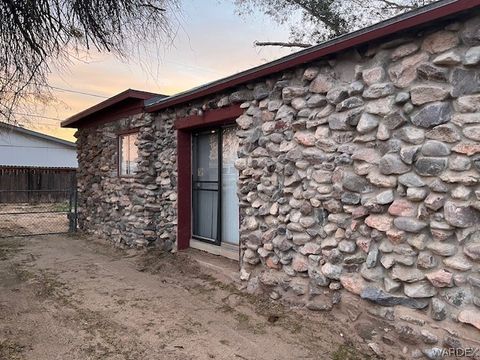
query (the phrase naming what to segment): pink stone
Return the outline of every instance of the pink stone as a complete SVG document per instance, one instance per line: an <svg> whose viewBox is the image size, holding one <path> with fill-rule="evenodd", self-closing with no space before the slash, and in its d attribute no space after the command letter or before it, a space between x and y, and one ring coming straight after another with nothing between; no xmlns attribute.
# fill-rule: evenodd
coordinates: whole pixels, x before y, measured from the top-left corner
<svg viewBox="0 0 480 360"><path fill-rule="evenodd" d="M314 146L315 144L316 139L313 133L306 131L297 131L294 136L295 140L300 144L304 145L305 146Z"/></svg>
<svg viewBox="0 0 480 360"><path fill-rule="evenodd" d="M417 76L417 69L420 64L427 61L429 57L426 53L422 52L417 54L404 58L400 61L394 65L390 67L389 72L390 77L393 83L399 87L405 87L409 85Z"/></svg>
<svg viewBox="0 0 480 360"><path fill-rule="evenodd" d="M389 214L396 216L408 217L412 217L416 215L416 206L412 203L406 200L402 199L396 199L390 206L388 210Z"/></svg>
<svg viewBox="0 0 480 360"><path fill-rule="evenodd" d="M261 112L261 120L264 122L273 121L275 117L275 114L273 112L266 110L265 110Z"/></svg>
<svg viewBox="0 0 480 360"><path fill-rule="evenodd" d="M266 260L266 266L269 268L273 269L277 269L277 270L281 268L281 264L279 263L275 264L271 257L268 257Z"/></svg>
<svg viewBox="0 0 480 360"><path fill-rule="evenodd" d="M422 49L430 53L438 53L443 52L452 48L459 44L459 40L456 34L452 32L446 31L438 31L426 37L422 45Z"/></svg>
<svg viewBox="0 0 480 360"><path fill-rule="evenodd" d="M378 164L381 158L381 156L376 150L369 148L363 148L365 149L360 149L355 151L352 156L353 161L354 160L359 160L364 161L371 164Z"/></svg>
<svg viewBox="0 0 480 360"><path fill-rule="evenodd" d="M391 57L392 61L396 61L404 57L412 54L418 50L418 45L414 43L409 43L400 46L393 51L391 55Z"/></svg>
<svg viewBox="0 0 480 360"><path fill-rule="evenodd" d="M479 331L480 329L480 311L472 309L468 309L466 310L462 310L458 315L458 321L468 324L472 325L478 329Z"/></svg>
<svg viewBox="0 0 480 360"><path fill-rule="evenodd" d="M350 230L355 231L357 230L362 223L362 222L357 220L353 220L351 223L350 228Z"/></svg>
<svg viewBox="0 0 480 360"><path fill-rule="evenodd" d="M361 206L356 208L352 211L352 218L355 219L361 218L367 215L368 215L368 211L365 207Z"/></svg>
<svg viewBox="0 0 480 360"><path fill-rule="evenodd" d="M384 232L388 230L392 227L393 220L394 219L387 215L379 215L375 214L367 217L365 221L365 224L372 228L376 229L380 231Z"/></svg>
<svg viewBox="0 0 480 360"><path fill-rule="evenodd" d="M361 237L356 240L356 243L359 248L366 253L368 253L370 248L371 240L372 239L368 238Z"/></svg>
<svg viewBox="0 0 480 360"><path fill-rule="evenodd" d="M378 66L373 68L363 70L362 75L364 81L367 85L371 85L377 83L382 82L385 77L385 71L382 67Z"/></svg>
<svg viewBox="0 0 480 360"><path fill-rule="evenodd" d="M357 274L358 275L344 275L340 276L340 282L345 289L350 292L357 295L361 295L360 294L366 286L366 282L365 281L362 277Z"/></svg>
<svg viewBox="0 0 480 360"><path fill-rule="evenodd" d="M406 234L404 231L392 228L388 230L387 230L386 234L388 238L391 242L395 244L399 244L405 242L406 238Z"/></svg>
<svg viewBox="0 0 480 360"><path fill-rule="evenodd" d="M241 115L236 121L240 128L244 130L248 129L253 123L253 119L251 116L245 115Z"/></svg>
<svg viewBox="0 0 480 360"><path fill-rule="evenodd" d="M309 88L311 92L316 93L326 93L330 90L331 90L334 85L335 80L333 78L331 74L327 73L319 73L311 83Z"/></svg>
<svg viewBox="0 0 480 360"><path fill-rule="evenodd" d="M302 255L298 254L296 254L293 258L292 263L292 267L295 271L300 272L306 272L308 269L308 258Z"/></svg>
<svg viewBox="0 0 480 360"><path fill-rule="evenodd" d="M453 284L453 274L443 269L442 269L435 271L426 275L428 279L432 284L433 286L438 287L451 287Z"/></svg>
<svg viewBox="0 0 480 360"><path fill-rule="evenodd" d="M315 243L307 243L300 249L300 253L304 255L315 254L320 254L321 252L321 246Z"/></svg>
<svg viewBox="0 0 480 360"><path fill-rule="evenodd" d="M475 154L480 153L480 144L466 143L460 143L452 148L452 151L470 156Z"/></svg>

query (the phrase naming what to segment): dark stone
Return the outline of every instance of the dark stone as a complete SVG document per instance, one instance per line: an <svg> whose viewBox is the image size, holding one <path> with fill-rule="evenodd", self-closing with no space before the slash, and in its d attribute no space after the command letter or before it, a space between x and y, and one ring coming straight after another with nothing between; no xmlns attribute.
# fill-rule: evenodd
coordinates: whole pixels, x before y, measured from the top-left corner
<svg viewBox="0 0 480 360"><path fill-rule="evenodd" d="M399 177L398 180L399 183L408 187L421 187L425 186L425 183L419 176L412 172L413 173L407 173Z"/></svg>
<svg viewBox="0 0 480 360"><path fill-rule="evenodd" d="M414 125L425 128L428 128L451 121L450 120L452 113L452 108L449 102L435 102L425 106L415 114L412 116L411 120Z"/></svg>
<svg viewBox="0 0 480 360"><path fill-rule="evenodd" d="M350 172L348 172L344 174L343 179L343 185L344 189L354 192L361 193L367 193L372 191L372 187L371 185L366 178L362 177Z"/></svg>
<svg viewBox="0 0 480 360"><path fill-rule="evenodd" d="M234 92L231 94L229 98L230 102L235 103L236 103L254 100L252 99L254 98L251 90L241 90L240 91Z"/></svg>
<svg viewBox="0 0 480 360"><path fill-rule="evenodd" d="M381 159L379 163L379 169L381 173L386 175L397 174L402 174L410 171L410 166L404 163L398 155L394 154L385 154Z"/></svg>
<svg viewBox="0 0 480 360"><path fill-rule="evenodd" d="M334 88L328 91L326 98L329 102L334 104L338 104L344 100L348 97L348 89L345 87L337 87L339 88Z"/></svg>
<svg viewBox="0 0 480 360"><path fill-rule="evenodd" d="M402 111L395 111L385 116L382 122L389 130L392 130L397 128L406 123L408 119L406 117Z"/></svg>
<svg viewBox="0 0 480 360"><path fill-rule="evenodd" d="M480 218L480 212L473 208L467 205L457 204L452 201L447 201L444 205L444 213L445 219L447 223L453 226L461 228L467 228L473 226L479 222Z"/></svg>
<svg viewBox="0 0 480 360"><path fill-rule="evenodd" d="M415 168L418 174L424 176L437 176L441 174L445 170L447 166L447 159L443 158L421 157L415 161Z"/></svg>
<svg viewBox="0 0 480 360"><path fill-rule="evenodd" d="M420 335L418 331L407 325L399 325L396 327L396 331L399 337L399 339L409 344L410 344L414 345L418 343L420 339Z"/></svg>
<svg viewBox="0 0 480 360"><path fill-rule="evenodd" d="M425 309L428 305L428 300L422 300L399 296L395 296L387 293L380 289L372 287L367 287L362 291L360 295L362 299L366 299L382 306L389 306L402 305L414 309Z"/></svg>
<svg viewBox="0 0 480 360"><path fill-rule="evenodd" d="M448 70L444 69L428 63L424 63L419 66L418 65L417 72L419 79L426 80L441 82L447 82Z"/></svg>
<svg viewBox="0 0 480 360"><path fill-rule="evenodd" d="M268 97L270 93L269 89L265 86L265 85L261 84L256 86L255 87L253 91L253 96L255 100L260 100L264 99Z"/></svg>
<svg viewBox="0 0 480 360"><path fill-rule="evenodd" d="M420 231L426 227L428 223L421 221L414 218L402 217L398 217L394 219L394 225L399 229L404 231L416 233Z"/></svg>
<svg viewBox="0 0 480 360"><path fill-rule="evenodd" d="M480 158L478 157L472 160L473 165L476 170L480 172Z"/></svg>
<svg viewBox="0 0 480 360"><path fill-rule="evenodd" d="M362 112L362 108L357 108L339 113L335 113L329 116L328 119L329 127L333 130L352 130L352 126L356 126Z"/></svg>
<svg viewBox="0 0 480 360"><path fill-rule="evenodd" d="M464 29L461 33L461 38L463 42L467 45L471 46L476 45L480 45L480 24L477 19L478 18L473 18L465 22Z"/></svg>
<svg viewBox="0 0 480 360"><path fill-rule="evenodd" d="M468 70L459 68L455 68L452 72L450 76L450 81L453 87L450 94L454 97L458 97L462 95L466 95L476 93L480 91L480 75L478 71L473 69Z"/></svg>
<svg viewBox="0 0 480 360"><path fill-rule="evenodd" d="M359 203L361 198L361 197L359 194L350 192L344 192L341 197L341 199L342 203L351 205L355 205Z"/></svg>
<svg viewBox="0 0 480 360"><path fill-rule="evenodd" d="M427 140L422 147L421 151L423 155L432 157L439 156L448 156L451 152L449 147L447 145L442 142L435 140Z"/></svg>
<svg viewBox="0 0 480 360"><path fill-rule="evenodd" d="M375 99L387 96L395 93L395 88L393 84L391 83L377 83L379 84L374 84L372 85L363 92L363 97L367 99Z"/></svg>
<svg viewBox="0 0 480 360"><path fill-rule="evenodd" d="M459 288L452 288L450 289L446 289L443 291L442 298L448 302L450 304L459 307L465 306L466 304L470 304L472 301L472 294L470 290L469 289Z"/></svg>
<svg viewBox="0 0 480 360"><path fill-rule="evenodd" d="M443 345L447 348L461 349L462 348L462 344L459 339L455 338L452 336L447 335L443 340Z"/></svg>
<svg viewBox="0 0 480 360"><path fill-rule="evenodd" d="M358 97L351 97L343 101L336 106L336 110L339 112L359 107L364 105L364 103L362 99Z"/></svg>
<svg viewBox="0 0 480 360"><path fill-rule="evenodd" d="M459 133L453 126L445 125L439 125L441 126L437 126L430 130L426 133L426 138L434 140L443 141L443 142L452 143L459 141L461 137Z"/></svg>
<svg viewBox="0 0 480 360"><path fill-rule="evenodd" d="M431 304L431 317L435 320L440 321L445 319L447 315L446 304L442 301L436 298L433 298Z"/></svg>

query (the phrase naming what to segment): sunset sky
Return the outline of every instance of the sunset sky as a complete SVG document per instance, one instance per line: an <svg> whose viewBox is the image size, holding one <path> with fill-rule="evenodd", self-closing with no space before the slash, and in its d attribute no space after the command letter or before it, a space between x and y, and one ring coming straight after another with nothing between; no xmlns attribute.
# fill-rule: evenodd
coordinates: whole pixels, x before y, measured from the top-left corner
<svg viewBox="0 0 480 360"><path fill-rule="evenodd" d="M59 88L88 93L105 97L110 97L128 88L155 92L170 95L275 59L291 52L291 50L276 48L257 48L253 46L254 40L287 40L289 35L288 26L279 26L263 13L254 13L242 16L237 15L232 0L183 0L178 32L172 44L140 59L134 56L127 63L123 62L108 54L90 53L88 61L76 61L63 71L55 71L50 78L50 85ZM38 110L35 114L56 119L44 119L30 116L24 125L29 128L73 141L74 130L60 128L58 119L64 119L101 101L105 98L55 90L55 94L61 103Z"/></svg>

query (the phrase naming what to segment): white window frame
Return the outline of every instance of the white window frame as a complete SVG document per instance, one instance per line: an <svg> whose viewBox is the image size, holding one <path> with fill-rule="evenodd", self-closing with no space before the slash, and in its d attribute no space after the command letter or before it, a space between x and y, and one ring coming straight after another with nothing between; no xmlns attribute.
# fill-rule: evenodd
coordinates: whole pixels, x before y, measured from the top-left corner
<svg viewBox="0 0 480 360"><path fill-rule="evenodd" d="M123 160L122 146L126 138L127 139L126 144L129 148L131 143L132 142L128 141L131 136L136 136L138 140L138 130L137 130L127 132L118 134L118 173L119 177L131 177L135 175L135 170L131 170L131 164L139 159L138 158L134 160L130 159L127 159L126 163L127 165L125 170L122 165L124 158ZM130 157L130 147L126 152ZM134 145L137 149L138 154L138 146Z"/></svg>

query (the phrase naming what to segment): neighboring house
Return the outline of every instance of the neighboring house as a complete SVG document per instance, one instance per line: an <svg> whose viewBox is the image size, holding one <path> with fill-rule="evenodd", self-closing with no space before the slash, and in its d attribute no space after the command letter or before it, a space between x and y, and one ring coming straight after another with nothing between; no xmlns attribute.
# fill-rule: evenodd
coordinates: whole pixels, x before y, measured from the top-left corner
<svg viewBox="0 0 480 360"><path fill-rule="evenodd" d="M273 298L294 296L296 303L304 302L311 309L329 309L338 301L341 288L377 304L391 306L398 304L415 309L427 309L433 319L469 323L480 329L480 202L480 0L443 1L200 87L169 97L129 90L64 121L62 126L78 128L78 158L79 224L81 229L129 246L146 246L153 243L167 250L193 247L239 259L242 279L270 291ZM422 322L427 320L425 311L415 313Z"/></svg>
<svg viewBox="0 0 480 360"><path fill-rule="evenodd" d="M4 123L0 123L0 166L30 167L67 168L77 168L76 144L71 142L30 130L17 126Z"/></svg>

